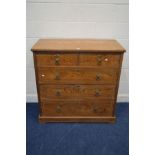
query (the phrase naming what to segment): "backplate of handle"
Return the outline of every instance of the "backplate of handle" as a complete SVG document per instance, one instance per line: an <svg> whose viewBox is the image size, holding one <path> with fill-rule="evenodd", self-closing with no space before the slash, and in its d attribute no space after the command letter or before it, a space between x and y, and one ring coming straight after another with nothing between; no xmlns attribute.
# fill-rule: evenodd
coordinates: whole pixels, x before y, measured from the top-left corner
<svg viewBox="0 0 155 155"><path fill-rule="evenodd" d="M56 96L61 96L61 90L57 90L56 92Z"/></svg>
<svg viewBox="0 0 155 155"><path fill-rule="evenodd" d="M60 111L62 110L60 105L57 105L56 108L56 112L58 113L62 112Z"/></svg>
<svg viewBox="0 0 155 155"><path fill-rule="evenodd" d="M58 71L55 75L55 80L60 80L60 73Z"/></svg>
<svg viewBox="0 0 155 155"><path fill-rule="evenodd" d="M96 79L97 81L101 79L101 75L100 74L96 74Z"/></svg>
<svg viewBox="0 0 155 155"><path fill-rule="evenodd" d="M98 89L96 90L95 91L95 96L100 96L101 94L100 95L100 90Z"/></svg>
<svg viewBox="0 0 155 155"><path fill-rule="evenodd" d="M60 57L57 53L57 55L55 55L55 65L60 65Z"/></svg>
<svg viewBox="0 0 155 155"><path fill-rule="evenodd" d="M102 63L102 57L103 56L99 55L97 57L97 65L101 65Z"/></svg>

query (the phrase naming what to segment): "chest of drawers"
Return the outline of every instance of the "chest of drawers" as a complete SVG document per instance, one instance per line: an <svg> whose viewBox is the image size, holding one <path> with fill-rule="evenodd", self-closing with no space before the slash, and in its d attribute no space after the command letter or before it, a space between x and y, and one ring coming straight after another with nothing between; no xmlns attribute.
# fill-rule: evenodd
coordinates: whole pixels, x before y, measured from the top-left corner
<svg viewBox="0 0 155 155"><path fill-rule="evenodd" d="M117 41L113 40L98 40L72 39L60 40L44 39L40 39L32 48L34 59L34 65L35 69L36 79L38 98L40 110L39 120L41 123L48 122L114 122L116 118L115 113L115 109L120 75L123 56L125 50Z"/></svg>

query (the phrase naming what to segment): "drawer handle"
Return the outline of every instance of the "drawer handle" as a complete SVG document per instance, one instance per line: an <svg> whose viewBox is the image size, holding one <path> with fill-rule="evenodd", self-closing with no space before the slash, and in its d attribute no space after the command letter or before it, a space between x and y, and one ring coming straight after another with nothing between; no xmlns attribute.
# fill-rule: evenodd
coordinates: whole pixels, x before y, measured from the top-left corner
<svg viewBox="0 0 155 155"><path fill-rule="evenodd" d="M98 74L97 73L96 78L97 82L99 80L101 80L101 76Z"/></svg>
<svg viewBox="0 0 155 155"><path fill-rule="evenodd" d="M79 85L75 85L74 88L74 89L79 90L80 88L80 86Z"/></svg>
<svg viewBox="0 0 155 155"><path fill-rule="evenodd" d="M61 91L59 90L56 91L56 96L61 96Z"/></svg>
<svg viewBox="0 0 155 155"><path fill-rule="evenodd" d="M100 91L101 90L96 90L95 93L96 98L97 96L101 96Z"/></svg>
<svg viewBox="0 0 155 155"><path fill-rule="evenodd" d="M95 107L93 107L92 110L94 113L97 113L97 108Z"/></svg>
<svg viewBox="0 0 155 155"><path fill-rule="evenodd" d="M60 73L56 73L55 78L55 80L60 80Z"/></svg>
<svg viewBox="0 0 155 155"><path fill-rule="evenodd" d="M62 106L58 105L56 107L56 112L59 113L61 112L61 107Z"/></svg>
<svg viewBox="0 0 155 155"><path fill-rule="evenodd" d="M60 63L59 58L56 58L55 61L55 65L60 65Z"/></svg>
<svg viewBox="0 0 155 155"><path fill-rule="evenodd" d="M58 53L56 56L55 54L55 65L60 65L60 61Z"/></svg>
<svg viewBox="0 0 155 155"><path fill-rule="evenodd" d="M99 108L95 107L93 107L92 110L94 113L105 113L107 111L106 108L103 108L103 110L101 112Z"/></svg>
<svg viewBox="0 0 155 155"><path fill-rule="evenodd" d="M99 55L97 57L97 65L101 65L102 61L102 57L103 56Z"/></svg>

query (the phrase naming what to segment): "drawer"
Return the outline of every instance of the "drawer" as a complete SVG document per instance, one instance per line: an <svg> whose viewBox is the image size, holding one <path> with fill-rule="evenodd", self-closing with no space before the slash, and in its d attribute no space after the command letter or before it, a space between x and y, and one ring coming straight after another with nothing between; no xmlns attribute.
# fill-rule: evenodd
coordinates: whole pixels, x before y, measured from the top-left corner
<svg viewBox="0 0 155 155"><path fill-rule="evenodd" d="M120 55L118 54L80 54L79 59L79 65L82 66L95 66L106 67L119 68L120 64Z"/></svg>
<svg viewBox="0 0 155 155"><path fill-rule="evenodd" d="M77 64L77 54L71 54L65 53L67 54L37 54L36 57L37 62L37 66L41 67L42 66L76 66Z"/></svg>
<svg viewBox="0 0 155 155"><path fill-rule="evenodd" d="M114 101L112 100L92 100L79 101L73 100L54 100L52 101L44 101L42 102L43 106L42 111L42 115L47 116L111 116L113 111L113 105Z"/></svg>
<svg viewBox="0 0 155 155"><path fill-rule="evenodd" d="M38 75L39 83L60 84L116 84L118 72L118 70L116 69L109 68L109 69L87 68L67 68L63 67L59 68L45 67L41 67L43 68L38 68Z"/></svg>
<svg viewBox="0 0 155 155"><path fill-rule="evenodd" d="M90 99L91 98L93 99L108 98L110 99L115 97L115 86L103 85L40 85L40 94L41 100L48 99L67 99L84 98L82 99L86 98Z"/></svg>

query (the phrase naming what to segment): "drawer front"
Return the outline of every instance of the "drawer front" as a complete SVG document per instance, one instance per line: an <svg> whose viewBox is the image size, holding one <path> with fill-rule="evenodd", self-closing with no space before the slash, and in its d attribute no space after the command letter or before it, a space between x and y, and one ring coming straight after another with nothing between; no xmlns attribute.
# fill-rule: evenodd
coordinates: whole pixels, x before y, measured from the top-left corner
<svg viewBox="0 0 155 155"><path fill-rule="evenodd" d="M47 116L110 116L112 115L113 107L112 109L113 105L114 102L111 100L104 100L100 101L94 100L77 101L73 100L64 101L58 100L55 100L51 101L46 101L42 102L43 106L42 111L42 115Z"/></svg>
<svg viewBox="0 0 155 155"><path fill-rule="evenodd" d="M37 62L37 66L41 67L44 66L76 66L77 64L77 54L37 54L36 57Z"/></svg>
<svg viewBox="0 0 155 155"><path fill-rule="evenodd" d="M104 69L80 68L59 68L46 67L42 68L38 68L38 71L39 83L59 84L115 84L117 79L118 71L117 69Z"/></svg>
<svg viewBox="0 0 155 155"><path fill-rule="evenodd" d="M90 98L94 99L107 98L111 99L115 97L115 86L101 85L40 85L40 94L41 100L48 99L64 99L87 98L89 99Z"/></svg>
<svg viewBox="0 0 155 155"><path fill-rule="evenodd" d="M119 68L120 64L120 55L118 54L80 54L79 59L79 65L82 66L95 66L106 67Z"/></svg>

